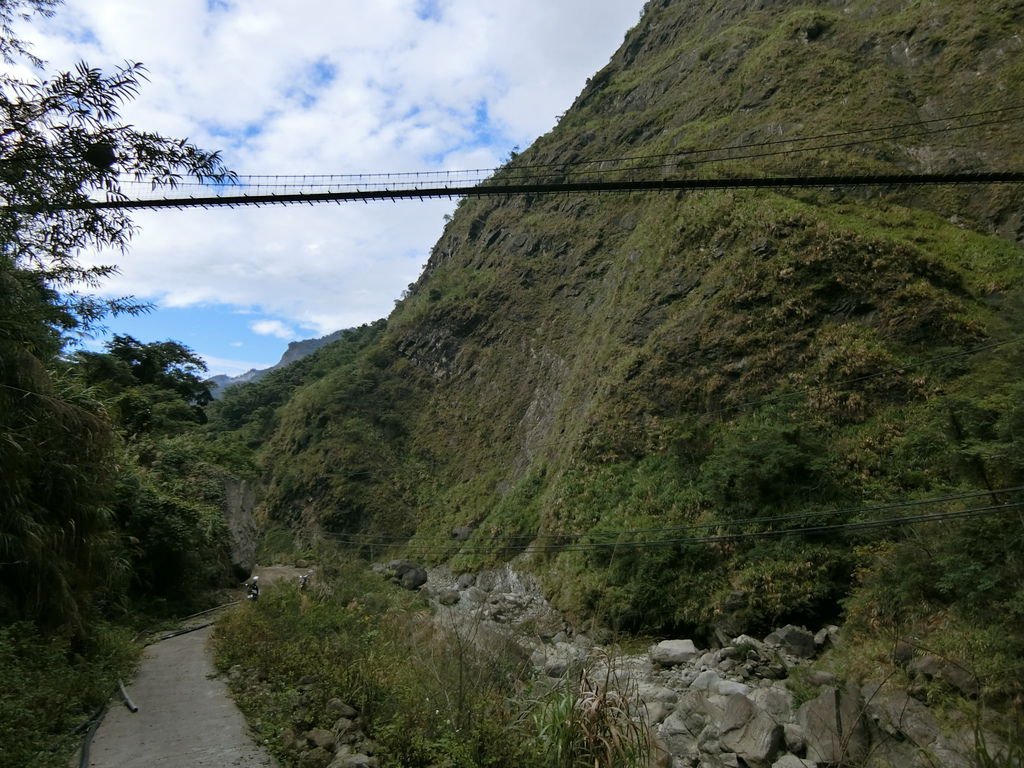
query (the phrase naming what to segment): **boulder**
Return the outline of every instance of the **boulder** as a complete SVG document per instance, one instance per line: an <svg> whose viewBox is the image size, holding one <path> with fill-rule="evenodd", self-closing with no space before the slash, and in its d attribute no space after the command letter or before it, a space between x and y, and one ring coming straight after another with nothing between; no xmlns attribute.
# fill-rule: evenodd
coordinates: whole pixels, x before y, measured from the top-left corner
<svg viewBox="0 0 1024 768"><path fill-rule="evenodd" d="M710 720L709 713L717 714L711 706L706 693L690 689L681 693L676 703L675 710L658 726L658 733L673 756L696 760L700 755L698 740Z"/></svg>
<svg viewBox="0 0 1024 768"><path fill-rule="evenodd" d="M766 645L778 647L785 653L800 658L812 658L816 655L817 649L814 635L806 629L792 625L788 625L776 630L767 636L764 641Z"/></svg>
<svg viewBox="0 0 1024 768"><path fill-rule="evenodd" d="M337 737L332 731L321 728L314 728L304 733L304 738L313 746L322 748L330 752L334 751L337 741Z"/></svg>
<svg viewBox="0 0 1024 768"><path fill-rule="evenodd" d="M320 747L302 752L299 758L299 768L326 768L332 762L333 756L330 752Z"/></svg>
<svg viewBox="0 0 1024 768"><path fill-rule="evenodd" d="M428 577L425 569L418 566L417 567L406 571L400 578L400 582L402 587L407 590L414 591L427 582Z"/></svg>
<svg viewBox="0 0 1024 768"><path fill-rule="evenodd" d="M376 758L363 754L351 754L338 757L328 768L374 768L377 764Z"/></svg>
<svg viewBox="0 0 1024 768"><path fill-rule="evenodd" d="M730 680L720 679L715 683L711 689L712 692L724 696L742 695L744 696L749 695L752 691L751 687L742 683Z"/></svg>
<svg viewBox="0 0 1024 768"><path fill-rule="evenodd" d="M754 768L761 766L767 767L778 754L784 739L783 728L764 712L760 710L744 695L735 694L728 697L724 717L719 727L721 744L724 749L737 755Z"/></svg>
<svg viewBox="0 0 1024 768"><path fill-rule="evenodd" d="M332 731L339 740L351 741L351 736L359 729L353 720L344 716L342 716L337 719L332 727Z"/></svg>
<svg viewBox="0 0 1024 768"><path fill-rule="evenodd" d="M549 646L541 646L531 656L531 661L536 668L541 670L549 677L562 677L570 667L581 662L586 656L586 652L574 644L568 643L557 643Z"/></svg>
<svg viewBox="0 0 1024 768"><path fill-rule="evenodd" d="M719 675L713 670L707 670L702 672L690 683L690 687L697 690L713 691L715 687L720 681Z"/></svg>
<svg viewBox="0 0 1024 768"><path fill-rule="evenodd" d="M388 563L386 567L386 572L404 588L408 590L415 590L427 582L427 572L423 567L409 560L393 560Z"/></svg>
<svg viewBox="0 0 1024 768"><path fill-rule="evenodd" d="M861 706L859 692L855 689L840 690L835 688L827 688L816 698L802 705L798 711L797 722L803 732L806 743L808 759L821 763L843 765L856 764L868 755L869 737Z"/></svg>
<svg viewBox="0 0 1024 768"><path fill-rule="evenodd" d="M803 731L801 727L795 723L787 723L783 724L785 748L790 752L797 755L806 754L806 742L804 738Z"/></svg>
<svg viewBox="0 0 1024 768"><path fill-rule="evenodd" d="M456 581L457 586L460 590L464 590L475 585L476 581L476 575L472 573L464 573L459 575Z"/></svg>
<svg viewBox="0 0 1024 768"><path fill-rule="evenodd" d="M963 666L954 662L946 661L932 654L927 654L910 662L907 666L908 673L913 677L924 677L928 679L939 679L955 689L965 696L970 697L976 696L979 691L977 679L970 671Z"/></svg>
<svg viewBox="0 0 1024 768"><path fill-rule="evenodd" d="M452 606L458 603L460 599L460 593L454 589L441 589L436 594L436 598L439 603L444 606Z"/></svg>
<svg viewBox="0 0 1024 768"><path fill-rule="evenodd" d="M340 717L353 718L358 714L355 709L340 699L335 697L329 700L326 704L326 709L329 714Z"/></svg>
<svg viewBox="0 0 1024 768"><path fill-rule="evenodd" d="M814 636L815 645L822 651L826 646L836 646L840 643L839 627L835 625L828 625L818 631Z"/></svg>
<svg viewBox="0 0 1024 768"><path fill-rule="evenodd" d="M762 710L772 717L776 722L784 724L793 722L795 718L794 699L793 694L783 686L776 684L767 687L763 687L753 690L748 696L758 709Z"/></svg>
<svg viewBox="0 0 1024 768"><path fill-rule="evenodd" d="M663 641L652 647L649 653L652 663L662 666L676 666L690 661L698 655L698 651L692 640L685 639Z"/></svg>
<svg viewBox="0 0 1024 768"><path fill-rule="evenodd" d="M788 754L781 757L772 764L771 768L817 768L817 763L813 761L802 759L792 754Z"/></svg>
<svg viewBox="0 0 1024 768"><path fill-rule="evenodd" d="M950 768L969 768L973 763L952 744L941 732L937 722L928 708L902 690L885 688L880 683L867 683L861 690L865 703L865 711L877 730L875 737L882 741L891 737L898 745L907 742L915 746L914 752L926 756L935 764Z"/></svg>

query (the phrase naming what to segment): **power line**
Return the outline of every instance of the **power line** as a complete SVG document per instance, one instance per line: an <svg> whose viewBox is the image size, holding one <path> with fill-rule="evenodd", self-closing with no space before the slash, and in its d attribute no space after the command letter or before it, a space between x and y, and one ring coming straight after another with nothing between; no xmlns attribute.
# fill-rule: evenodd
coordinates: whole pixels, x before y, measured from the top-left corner
<svg viewBox="0 0 1024 768"><path fill-rule="evenodd" d="M967 500L987 496L1005 495L1024 492L1024 485L990 490L976 490L919 499L909 499L865 507L848 507L828 510L824 509L767 517L753 517L671 526L601 531L597 531L601 536L618 537L680 532L685 531L707 531L733 527L848 515L860 515ZM383 534L334 534L328 533L324 536L343 543L380 546L402 545L408 538L390 537L385 539ZM566 539L579 540L595 532L577 534L525 534L489 537L491 542L505 542L511 545L533 542L539 539L550 539L560 542L559 547L565 546Z"/></svg>
<svg viewBox="0 0 1024 768"><path fill-rule="evenodd" d="M765 403L775 403L802 397L811 392L822 390L826 388L845 389L855 384L889 375L904 376L908 370L919 369L932 363L956 359L1018 343L1024 339L1021 335L1009 339L982 344L969 348L924 358L915 362L910 362L902 366L885 369L853 378L836 381L826 381L805 386L793 392L769 395L735 404L714 409L704 409L694 414L698 416L709 416L752 407ZM361 470L344 474L344 479L349 480L356 478L391 476L379 470Z"/></svg>
<svg viewBox="0 0 1024 768"><path fill-rule="evenodd" d="M480 182L490 175L502 171L517 173L537 169L572 169L596 165L619 164L661 159L680 159L717 153L796 144L912 128L995 115L1018 115L1000 119L872 138L854 142L803 147L783 151L725 158L729 160L744 159L858 145L914 136L954 132L979 127L1016 122L1024 116L1024 105L959 114L941 118L832 132L802 137L794 137L650 154L540 163L515 163L497 168L443 169L428 171L402 171L344 174L240 175L227 187L284 188L299 186L332 188L362 186L381 188L397 182L444 178ZM209 188L209 183L179 183L177 187ZM667 167L666 165L632 166L631 170ZM694 164L723 161L721 159L691 161Z"/></svg>
<svg viewBox="0 0 1024 768"><path fill-rule="evenodd" d="M729 543L801 535L893 529L906 526L993 516L1018 510L1024 508L1024 501L950 511L892 517L876 520L840 523L699 536L689 536L634 540L622 540L595 542L530 544L522 547L533 553L551 553L647 549L685 545ZM399 545L406 554L422 556L483 555L500 554L517 545L511 542L501 546L460 547L456 549L412 544ZM365 547L388 546L372 543L358 545Z"/></svg>

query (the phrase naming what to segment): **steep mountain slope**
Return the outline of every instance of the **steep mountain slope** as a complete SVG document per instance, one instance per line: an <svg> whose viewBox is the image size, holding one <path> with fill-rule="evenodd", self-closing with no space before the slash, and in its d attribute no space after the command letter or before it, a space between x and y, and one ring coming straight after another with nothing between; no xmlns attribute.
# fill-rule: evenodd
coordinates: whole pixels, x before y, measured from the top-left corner
<svg viewBox="0 0 1024 768"><path fill-rule="evenodd" d="M964 187L773 193L745 191L476 199L461 203L417 284L388 320L386 329L317 380L306 380L266 425L267 510L276 519L347 536L358 533L408 542L407 553L468 568L528 552L559 607L628 629L737 632L788 619L816 621L839 614L894 625L940 614L949 625L984 625L1024 613L1022 522L997 504L1020 501L1024 469L1020 331L1024 326L1024 197L1020 187ZM955 3L663 0L649 3L642 20L552 131L498 174L585 178L590 171L677 175L1024 169L1018 105L1024 104L1024 2L1001 2L982 9ZM836 529L829 526L995 507L936 526ZM1010 632L991 647L1012 655L1021 649L1021 634ZM767 532L808 526L819 530L775 536ZM881 506L920 499L920 507ZM977 489L984 497L947 498Z"/></svg>

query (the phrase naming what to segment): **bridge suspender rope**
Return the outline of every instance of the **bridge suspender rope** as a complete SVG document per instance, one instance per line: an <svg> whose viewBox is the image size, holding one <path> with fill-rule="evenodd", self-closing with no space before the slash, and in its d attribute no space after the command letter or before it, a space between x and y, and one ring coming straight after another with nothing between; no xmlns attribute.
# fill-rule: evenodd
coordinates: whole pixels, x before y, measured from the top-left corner
<svg viewBox="0 0 1024 768"><path fill-rule="evenodd" d="M936 185L1024 184L1024 172L985 172L978 173L841 175L728 178L630 180L551 183L503 183L492 181L462 186L384 187L338 191L306 192L279 192L263 194L246 194L229 184L216 187L218 194L144 199L115 199L51 205L48 210L99 209L144 209L289 204L310 204L330 202L375 201L411 199L480 197L485 196L658 191L695 191L729 189L766 189L880 187Z"/></svg>

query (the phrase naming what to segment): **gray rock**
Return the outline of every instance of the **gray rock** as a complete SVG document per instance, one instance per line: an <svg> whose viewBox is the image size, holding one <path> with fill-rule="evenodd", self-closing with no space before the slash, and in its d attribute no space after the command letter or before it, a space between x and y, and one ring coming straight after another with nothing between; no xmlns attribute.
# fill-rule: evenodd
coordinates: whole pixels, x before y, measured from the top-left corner
<svg viewBox="0 0 1024 768"><path fill-rule="evenodd" d="M697 739L704 725L703 719L698 719L696 712L683 712L678 709L670 715L661 723L658 733L670 754L677 758L686 759L695 759L699 757L700 751L697 745Z"/></svg>
<svg viewBox="0 0 1024 768"><path fill-rule="evenodd" d="M562 677L570 667L581 662L586 656L586 652L574 644L568 643L557 643L549 646L541 646L531 656L531 661L535 667L541 670L549 677Z"/></svg>
<svg viewBox="0 0 1024 768"><path fill-rule="evenodd" d="M818 763L810 760L802 759L792 754L788 754L781 757L772 764L771 768L817 768Z"/></svg>
<svg viewBox="0 0 1024 768"><path fill-rule="evenodd" d="M752 692L751 687L742 683L730 680L718 680L713 686L711 691L720 695L727 696L739 695L746 696Z"/></svg>
<svg viewBox="0 0 1024 768"><path fill-rule="evenodd" d="M330 752L320 747L302 752L299 758L299 764L300 768L326 768L332 761L333 757Z"/></svg>
<svg viewBox="0 0 1024 768"><path fill-rule="evenodd" d="M414 591L427 582L428 576L426 571L422 566L407 570L400 578L400 582L402 587L407 590Z"/></svg>
<svg viewBox="0 0 1024 768"><path fill-rule="evenodd" d="M780 647L787 654L800 658L813 658L817 651L814 635L805 629L791 625L786 626L776 630L765 638L765 645Z"/></svg>
<svg viewBox="0 0 1024 768"><path fill-rule="evenodd" d="M460 599L460 592L454 589L440 589L436 595L436 598L439 603L444 606L452 606L458 603Z"/></svg>
<svg viewBox="0 0 1024 768"><path fill-rule="evenodd" d="M907 666L908 674L912 677L923 677L929 679L939 679L957 690L964 695L970 697L976 696L979 690L977 681L974 675L962 665L947 661L931 654L927 654L910 662Z"/></svg>
<svg viewBox="0 0 1024 768"><path fill-rule="evenodd" d="M855 763L864 759L868 755L869 739L866 724L861 711L859 692L854 689L841 690L834 688L827 688L816 698L801 706L796 720L803 731L807 747L807 758L824 763Z"/></svg>
<svg viewBox="0 0 1024 768"><path fill-rule="evenodd" d="M329 714L340 717L353 718L358 714L357 710L345 703L339 698L331 698L326 704L326 710Z"/></svg>
<svg viewBox="0 0 1024 768"><path fill-rule="evenodd" d="M828 625L818 631L814 636L815 645L821 650L828 646L837 646L839 643L839 627L832 625Z"/></svg>
<svg viewBox="0 0 1024 768"><path fill-rule="evenodd" d="M795 718L794 699L793 694L787 689L776 684L770 686L756 689L749 694L751 701L760 709L772 717L776 722L784 724L793 722Z"/></svg>
<svg viewBox="0 0 1024 768"><path fill-rule="evenodd" d="M785 747L790 752L796 755L805 754L806 750L806 743L802 729L797 723L785 723L783 726Z"/></svg>
<svg viewBox="0 0 1024 768"><path fill-rule="evenodd" d="M926 654L908 663L907 668L908 674L912 676L923 676L929 678L933 678L939 676L943 663L941 659L934 655L930 654Z"/></svg>
<svg viewBox="0 0 1024 768"><path fill-rule="evenodd" d="M719 676L714 670L706 670L698 675L691 683L690 687L697 690L701 690L710 691L721 681Z"/></svg>
<svg viewBox="0 0 1024 768"><path fill-rule="evenodd" d="M698 655L698 651L692 640L686 639L665 640L650 648L649 654L652 663L662 666L675 666L688 662Z"/></svg>
<svg viewBox="0 0 1024 768"><path fill-rule="evenodd" d="M466 599L474 603L485 603L488 597L487 592L475 586L466 589Z"/></svg>
<svg viewBox="0 0 1024 768"><path fill-rule="evenodd" d="M643 718L648 726L652 727L662 722L672 713L673 709L671 704L661 701L644 702L643 709Z"/></svg>
<svg viewBox="0 0 1024 768"><path fill-rule="evenodd" d="M820 687L825 685L834 686L836 682L836 676L829 672L818 670L809 670L806 676L806 680L809 684Z"/></svg>
<svg viewBox="0 0 1024 768"><path fill-rule="evenodd" d="M415 590L427 582L427 572L423 567L409 560L392 560L385 566L384 573L399 583L404 589Z"/></svg>
<svg viewBox="0 0 1024 768"><path fill-rule="evenodd" d="M332 763L328 768L374 768L378 765L376 758L363 754L350 754L342 757Z"/></svg>
<svg viewBox="0 0 1024 768"><path fill-rule="evenodd" d="M471 573L464 573L459 575L456 581L457 587L461 590L467 589L475 585L476 581L476 575Z"/></svg>
<svg viewBox="0 0 1024 768"><path fill-rule="evenodd" d="M459 526L451 529L451 538L461 542L466 541L471 537L474 530L473 526Z"/></svg>
<svg viewBox="0 0 1024 768"><path fill-rule="evenodd" d="M352 719L343 716L338 718L332 727L332 730L339 740L347 740L356 733L358 727Z"/></svg>
<svg viewBox="0 0 1024 768"><path fill-rule="evenodd" d="M776 723L770 716L756 708L746 696L736 694L729 697L720 729L720 741L723 748L736 754L751 766L767 766L778 754L783 742L784 735L782 726Z"/></svg>
<svg viewBox="0 0 1024 768"><path fill-rule="evenodd" d="M328 751L333 751L337 742L337 737L332 731L321 728L314 728L304 733L304 738L313 746L322 748Z"/></svg>
<svg viewBox="0 0 1024 768"><path fill-rule="evenodd" d="M865 703L865 711L877 729L879 739L892 738L896 743L909 742L917 748L913 751L929 756L932 762L945 768L969 768L973 763L968 757L960 753L942 733L937 722L928 708L902 690L888 689L877 683L867 683L861 690Z"/></svg>
<svg viewBox="0 0 1024 768"><path fill-rule="evenodd" d="M637 692L640 699L646 703L659 702L674 704L679 698L679 694L671 688L640 682L637 687Z"/></svg>

